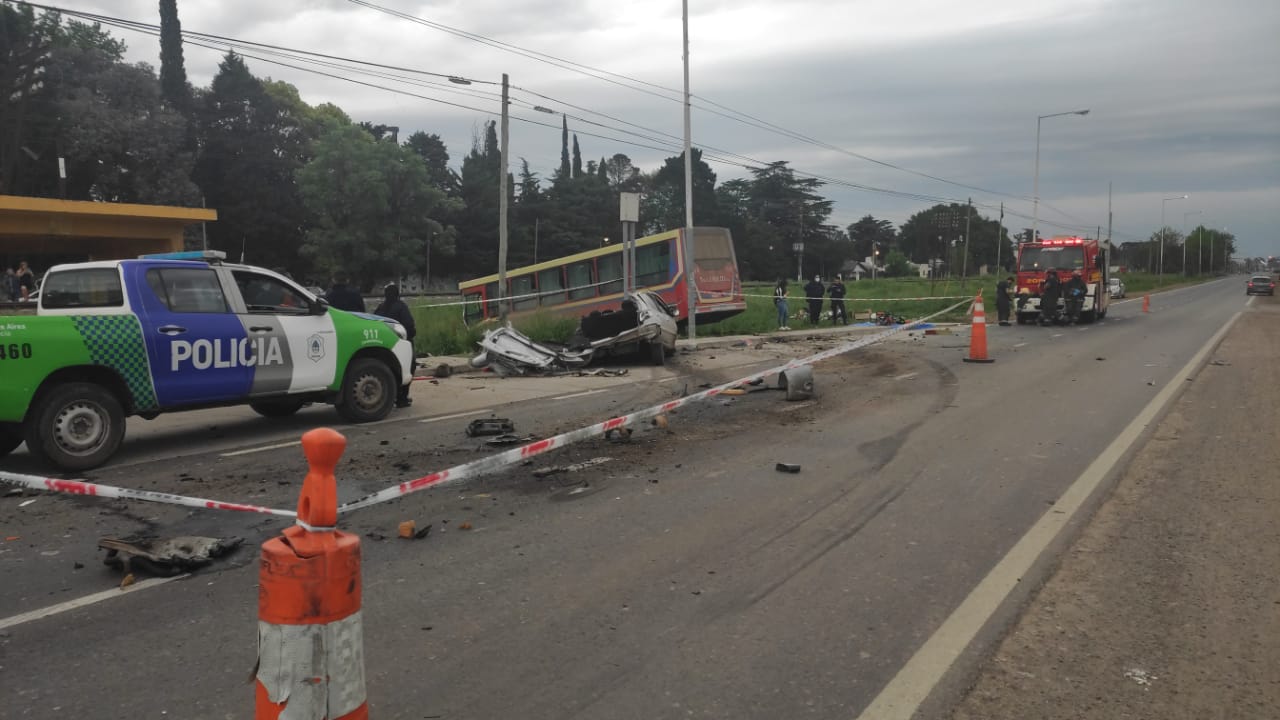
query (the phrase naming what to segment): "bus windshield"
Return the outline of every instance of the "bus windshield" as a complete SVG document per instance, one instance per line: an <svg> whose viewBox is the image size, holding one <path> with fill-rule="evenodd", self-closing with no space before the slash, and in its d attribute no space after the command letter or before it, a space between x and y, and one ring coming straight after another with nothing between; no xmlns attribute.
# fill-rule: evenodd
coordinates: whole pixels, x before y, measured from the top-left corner
<svg viewBox="0 0 1280 720"><path fill-rule="evenodd" d="M1077 246L1023 246L1020 251L1018 270L1022 272L1043 272L1049 269L1072 271L1077 269L1084 270L1084 254L1083 247Z"/></svg>

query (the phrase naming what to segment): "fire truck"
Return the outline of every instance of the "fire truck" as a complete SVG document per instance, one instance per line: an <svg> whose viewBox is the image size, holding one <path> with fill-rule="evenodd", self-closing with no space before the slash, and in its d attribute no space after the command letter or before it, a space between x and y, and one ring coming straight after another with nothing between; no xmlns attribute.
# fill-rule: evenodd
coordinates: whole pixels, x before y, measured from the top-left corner
<svg viewBox="0 0 1280 720"><path fill-rule="evenodd" d="M1087 287L1087 293L1079 321L1088 323L1106 316L1110 297L1107 290L1108 274L1106 243L1095 239L1071 236L1053 238L1019 244L1016 280L1017 294L1016 317L1019 324L1035 322L1040 314L1040 289L1048 270L1055 270L1064 284L1070 279L1074 271L1080 271Z"/></svg>

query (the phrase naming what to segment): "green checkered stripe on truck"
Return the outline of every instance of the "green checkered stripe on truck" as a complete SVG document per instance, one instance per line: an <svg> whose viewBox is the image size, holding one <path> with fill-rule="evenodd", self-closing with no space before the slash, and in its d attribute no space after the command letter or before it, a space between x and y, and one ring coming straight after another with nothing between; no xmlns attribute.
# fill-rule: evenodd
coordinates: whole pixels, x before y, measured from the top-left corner
<svg viewBox="0 0 1280 720"><path fill-rule="evenodd" d="M149 367L149 363L139 322L135 315L88 315L73 317L74 322L94 363L115 369L125 381L133 397L134 407L138 410L155 409L157 403Z"/></svg>

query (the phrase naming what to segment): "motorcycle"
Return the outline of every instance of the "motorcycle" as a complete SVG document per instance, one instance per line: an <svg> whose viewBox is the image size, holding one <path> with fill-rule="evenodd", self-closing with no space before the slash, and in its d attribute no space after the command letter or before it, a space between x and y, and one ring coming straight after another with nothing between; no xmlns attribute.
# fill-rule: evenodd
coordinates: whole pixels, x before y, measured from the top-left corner
<svg viewBox="0 0 1280 720"><path fill-rule="evenodd" d="M880 311L875 314L874 323L881 326L901 325L907 322L905 317L901 316L895 316L888 312Z"/></svg>

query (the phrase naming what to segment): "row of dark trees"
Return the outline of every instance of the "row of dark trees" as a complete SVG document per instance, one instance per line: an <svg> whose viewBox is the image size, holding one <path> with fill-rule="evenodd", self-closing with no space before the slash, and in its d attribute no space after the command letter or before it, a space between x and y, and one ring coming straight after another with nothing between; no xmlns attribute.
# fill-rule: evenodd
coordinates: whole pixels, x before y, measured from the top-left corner
<svg viewBox="0 0 1280 720"><path fill-rule="evenodd" d="M416 131L401 141L395 127L353 120L334 104L308 105L291 84L254 76L240 56L227 54L208 88L195 88L186 80L176 0L161 0L161 59L159 75L149 65L124 63L125 44L100 28L0 1L0 87L0 193L104 201L206 206L217 209L220 219L207 228L209 247L319 282L344 269L368 288L377 278L424 272L441 282L494 273L497 263L500 155L494 122L484 123L455 171L446 143L436 134ZM948 274L1011 262L1013 246L1007 231L966 204L938 205L915 214L897 230L888 221L868 216L844 228L829 223L833 204L820 193L825 183L797 175L784 160L751 170L747 177L720 182L697 148L692 151L694 224L726 226L733 232L741 271L747 279L772 279L797 272L796 243L803 243L804 275L833 275L853 260L876 256L889 275L915 272L907 262L940 264ZM510 183L509 262L512 267L600 246L603 238L618 237L618 193L642 192L642 235L684 225L684 156L669 157L654 171L644 171L621 152L587 161L564 120L559 168L542 178L522 160ZM66 181L59 180L56 158L66 158ZM1182 237L1167 235L1166 260Z"/></svg>

